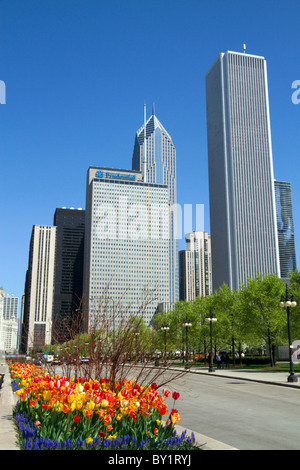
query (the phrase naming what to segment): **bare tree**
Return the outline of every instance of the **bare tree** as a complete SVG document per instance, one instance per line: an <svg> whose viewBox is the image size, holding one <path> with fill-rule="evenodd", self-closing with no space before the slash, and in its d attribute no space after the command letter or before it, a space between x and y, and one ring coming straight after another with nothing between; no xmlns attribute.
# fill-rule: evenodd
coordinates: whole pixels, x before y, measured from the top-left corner
<svg viewBox="0 0 300 470"><path fill-rule="evenodd" d="M61 367L64 375L71 377L84 377L91 379L108 378L112 387L117 388L121 387L126 379L135 378L139 386L156 382L158 387L165 385L172 380L189 372L184 370L178 372L166 373L171 367L166 365L154 366L153 361L155 354L155 343L154 339L155 329L145 326L144 318L147 307L156 300L156 289L145 288L141 294L141 300L138 310L134 315L131 304L123 302L123 297L116 301L109 295L109 284L98 303L97 309L93 316L89 332L78 334L82 330L82 326L87 324L87 320L79 308L80 314L74 315L74 321L69 325L65 325L65 336L71 339L59 345L60 355L63 359ZM59 325L59 336L61 341L64 329L63 325ZM51 365L51 373L56 372Z"/></svg>

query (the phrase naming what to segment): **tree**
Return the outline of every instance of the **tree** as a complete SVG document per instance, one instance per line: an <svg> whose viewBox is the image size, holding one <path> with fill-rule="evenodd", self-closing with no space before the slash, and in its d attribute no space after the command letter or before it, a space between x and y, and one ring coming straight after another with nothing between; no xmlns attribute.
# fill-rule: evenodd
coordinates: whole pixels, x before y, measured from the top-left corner
<svg viewBox="0 0 300 470"><path fill-rule="evenodd" d="M247 336L258 343L264 338L269 347L271 366L275 366L274 347L279 344L282 339L283 330L286 325L286 319L279 305L280 298L284 291L284 285L282 281L277 275L269 274L269 275L256 276L254 279L248 279L247 285L242 285L240 293L242 328Z"/></svg>
<svg viewBox="0 0 300 470"><path fill-rule="evenodd" d="M241 312L239 295L239 291L232 291L227 284L223 284L214 295L214 312L217 317L219 329L220 342L231 349L233 358L233 364L235 364L236 348L236 344L240 345L243 340L243 335L241 321Z"/></svg>

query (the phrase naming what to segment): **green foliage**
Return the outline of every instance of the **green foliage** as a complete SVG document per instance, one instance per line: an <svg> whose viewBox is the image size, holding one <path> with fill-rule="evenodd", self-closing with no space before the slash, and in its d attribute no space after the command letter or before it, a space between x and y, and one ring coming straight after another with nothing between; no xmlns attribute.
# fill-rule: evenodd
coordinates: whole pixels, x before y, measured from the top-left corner
<svg viewBox="0 0 300 470"><path fill-rule="evenodd" d="M267 345L270 352L272 366L275 362L273 354L274 347L281 345L287 345L287 325L286 310L279 306L281 295L285 295L285 282L273 274L256 277L247 281L247 285L242 285L239 290L233 291L225 284L212 295L205 297L199 297L190 302L184 301L177 302L173 311L160 313L155 317L154 326L157 332L157 346L163 349L163 336L159 331L162 324L166 321L170 328L168 332L168 351L183 351L185 347L185 339L183 321L187 317L193 325L189 328L189 352L200 351L206 354L210 336L209 329L209 323L204 320L211 310L218 320L213 325L213 341L215 351L222 350L233 352L240 349L242 345L247 345L248 349L255 348L260 349L263 343L265 350ZM300 336L300 323L299 319L300 307L300 272L296 271L291 274L289 292L294 294L298 306L292 310L291 321L293 335L295 339Z"/></svg>

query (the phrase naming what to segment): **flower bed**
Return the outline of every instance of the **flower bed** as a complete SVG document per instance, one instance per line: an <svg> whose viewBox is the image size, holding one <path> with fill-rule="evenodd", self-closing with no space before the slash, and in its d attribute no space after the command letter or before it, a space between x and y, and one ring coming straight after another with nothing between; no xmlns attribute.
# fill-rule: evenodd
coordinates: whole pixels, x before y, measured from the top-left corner
<svg viewBox="0 0 300 470"><path fill-rule="evenodd" d="M14 411L14 417L18 431L20 449L150 449L196 449L194 435L187 437L185 432L180 436L176 434L175 425L180 422L179 411L173 407L169 413L164 399L172 394L166 388L159 395L155 382L148 386L139 386L135 380L125 380L112 386L109 379L92 380L82 377L77 379L60 376L51 376L37 365L16 363L10 366L14 390L19 399ZM178 392L173 392L174 405L179 396ZM167 417L166 422L161 421L163 417Z"/></svg>

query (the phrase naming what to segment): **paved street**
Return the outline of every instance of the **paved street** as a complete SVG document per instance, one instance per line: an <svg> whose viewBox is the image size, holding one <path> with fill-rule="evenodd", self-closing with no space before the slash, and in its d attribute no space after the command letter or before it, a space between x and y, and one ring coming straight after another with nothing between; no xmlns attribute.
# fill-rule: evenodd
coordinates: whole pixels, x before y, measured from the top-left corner
<svg viewBox="0 0 300 470"><path fill-rule="evenodd" d="M242 450L300 450L300 388L287 387L250 381L239 379L236 372L233 378L214 375L190 374L170 384L170 388L179 391L181 396L174 406L180 411L182 419L180 425ZM171 407L173 402L169 400Z"/></svg>

